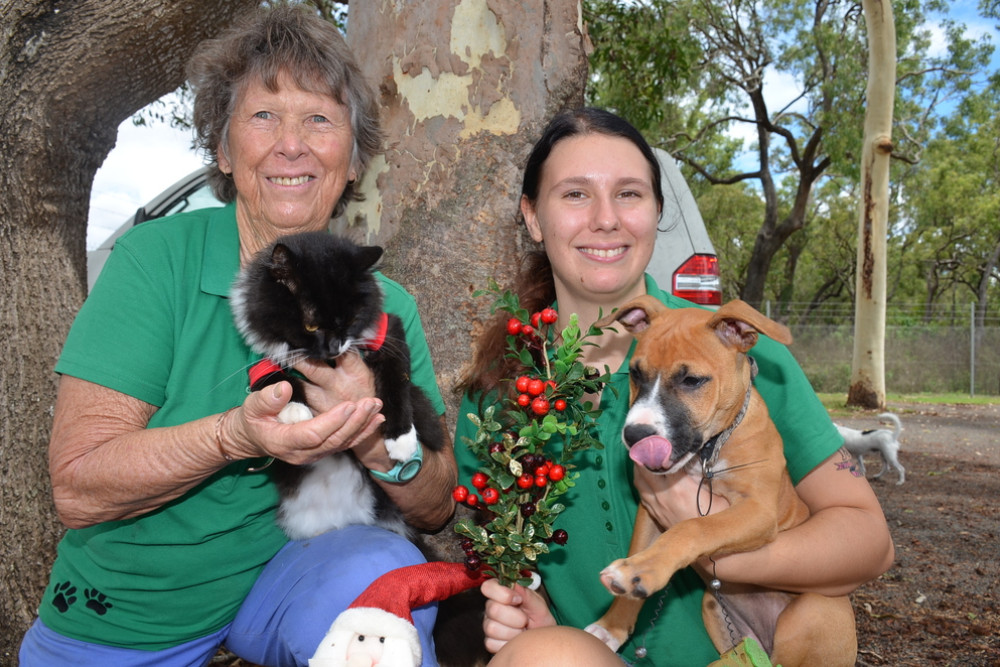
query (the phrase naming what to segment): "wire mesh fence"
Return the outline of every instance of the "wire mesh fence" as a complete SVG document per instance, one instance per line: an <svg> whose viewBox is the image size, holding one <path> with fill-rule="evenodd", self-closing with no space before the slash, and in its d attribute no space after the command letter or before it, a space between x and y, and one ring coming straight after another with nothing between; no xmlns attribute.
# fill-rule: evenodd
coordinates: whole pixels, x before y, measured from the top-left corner
<svg viewBox="0 0 1000 667"><path fill-rule="evenodd" d="M968 393L974 395L1000 395L1000 316L988 313L983 326L974 326L974 309L968 304L958 307L927 310L921 305L900 304L888 306L886 316L885 367L886 390L891 393ZM765 313L789 326L796 340L790 349L818 392L847 392L850 382L853 355L854 311L851 305L826 306L809 311L806 304L789 304L778 314L766 303Z"/></svg>

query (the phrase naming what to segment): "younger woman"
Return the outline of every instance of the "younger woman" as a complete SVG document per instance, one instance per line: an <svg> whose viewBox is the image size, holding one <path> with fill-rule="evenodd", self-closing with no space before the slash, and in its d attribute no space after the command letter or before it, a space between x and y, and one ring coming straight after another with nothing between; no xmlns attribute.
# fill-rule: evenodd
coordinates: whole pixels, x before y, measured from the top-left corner
<svg viewBox="0 0 1000 667"><path fill-rule="evenodd" d="M656 665L705 665L719 657L702 624L700 606L704 585L691 568L676 575L668 587L647 600L632 637L617 655L581 629L601 616L613 599L599 581L599 571L627 552L640 491L652 493L642 473L636 473L620 438L628 403L628 366L633 340L629 333L606 330L595 347L586 347L584 364L613 372L610 383L598 398L602 412L597 425L605 449L589 451L573 459L580 474L575 487L563 497L567 508L557 521L571 536L568 544L538 562L549 604L539 594L519 586L508 589L491 580L481 588L488 599L484 626L494 665L535 665L542 655L546 665ZM552 120L530 154L524 176L520 208L524 224L541 249L529 255L514 289L530 313L552 304L559 312L558 330L576 313L583 328L637 295L651 294L672 308L692 305L661 290L644 271L651 258L663 201L659 166L648 144L630 124L609 112L587 108L562 113ZM750 582L777 589L843 595L887 570L893 559L893 547L879 503L865 479L852 473L839 436L788 349L762 336L752 353L760 368L756 383L783 438L788 466L799 495L811 510L812 518L757 551L715 558L717 578L731 582ZM478 343L473 367L463 384L466 394L459 415L474 412L481 403L495 401L508 385L500 380L517 376L516 362L505 358L505 332L499 318ZM650 509L663 528L696 515L697 480L679 473ZM459 444L457 453L463 480L474 472L478 464L469 450ZM471 422L459 419L456 443L475 433ZM712 511L722 510L725 500L716 497Z"/></svg>

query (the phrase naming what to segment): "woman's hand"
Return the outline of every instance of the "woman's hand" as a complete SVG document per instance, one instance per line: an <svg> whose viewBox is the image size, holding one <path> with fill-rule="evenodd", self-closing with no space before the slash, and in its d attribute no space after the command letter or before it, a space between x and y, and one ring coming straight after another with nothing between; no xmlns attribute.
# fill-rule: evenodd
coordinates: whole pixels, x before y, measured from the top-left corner
<svg viewBox="0 0 1000 667"><path fill-rule="evenodd" d="M487 599L483 624L485 635L485 647L489 652L496 653L509 641L525 630L556 625L556 621L542 596L536 592L516 583L512 589L491 578L483 583L480 590Z"/></svg>
<svg viewBox="0 0 1000 667"><path fill-rule="evenodd" d="M291 399L291 385L286 382L281 382L250 394L241 407L222 417L218 431L220 448L233 458L250 458L270 456L295 465L312 463L329 454L345 450L370 441L384 420L380 412L382 405L378 399L371 397L355 401L328 399L329 408L308 420L293 424L278 423L278 415Z"/></svg>
<svg viewBox="0 0 1000 667"><path fill-rule="evenodd" d="M343 402L356 402L375 396L375 386L373 372L364 362L359 353L353 351L340 355L333 366L322 360L307 359L295 365L294 369L303 375L308 381L305 385L306 400L316 413L327 412Z"/></svg>

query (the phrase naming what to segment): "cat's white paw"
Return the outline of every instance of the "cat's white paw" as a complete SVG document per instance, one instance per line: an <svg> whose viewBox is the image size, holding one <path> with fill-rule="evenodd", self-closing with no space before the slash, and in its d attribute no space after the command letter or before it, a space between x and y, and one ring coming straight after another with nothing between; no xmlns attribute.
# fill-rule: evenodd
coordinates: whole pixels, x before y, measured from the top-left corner
<svg viewBox="0 0 1000 667"><path fill-rule="evenodd" d="M305 404L297 402L289 402L278 414L277 419L280 423L293 424L311 419L313 415L310 409Z"/></svg>
<svg viewBox="0 0 1000 667"><path fill-rule="evenodd" d="M384 444L391 459L398 461L406 461L413 457L419 443L415 428L411 427L410 431L394 439L385 439Z"/></svg>

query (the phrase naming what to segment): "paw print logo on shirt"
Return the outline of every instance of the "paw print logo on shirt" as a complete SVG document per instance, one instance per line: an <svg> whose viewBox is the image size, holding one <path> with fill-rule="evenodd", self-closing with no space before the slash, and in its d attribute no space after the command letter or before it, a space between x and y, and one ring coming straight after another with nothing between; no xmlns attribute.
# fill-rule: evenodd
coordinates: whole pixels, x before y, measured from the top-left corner
<svg viewBox="0 0 1000 667"><path fill-rule="evenodd" d="M77 587L70 581L58 583L54 589L52 604L59 612L66 613L77 600ZM85 608L100 616L107 614L114 605L105 595L97 589L89 588L84 590Z"/></svg>
<svg viewBox="0 0 1000 667"><path fill-rule="evenodd" d="M77 589L69 582L62 582L55 587L54 591L55 595L52 601L53 606L61 613L65 613L69 608L77 599L76 595Z"/></svg>
<svg viewBox="0 0 1000 667"><path fill-rule="evenodd" d="M109 601L105 595L96 589L86 589L84 592L87 601L85 606L97 614L103 616L113 607L113 604Z"/></svg>

